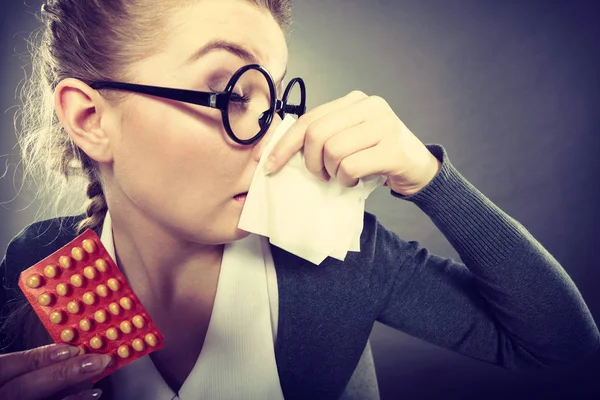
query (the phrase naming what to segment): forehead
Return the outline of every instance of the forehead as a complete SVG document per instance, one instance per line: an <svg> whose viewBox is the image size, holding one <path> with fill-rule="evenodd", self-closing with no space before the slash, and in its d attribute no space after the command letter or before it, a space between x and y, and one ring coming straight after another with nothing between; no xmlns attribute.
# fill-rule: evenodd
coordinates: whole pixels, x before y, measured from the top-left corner
<svg viewBox="0 0 600 400"><path fill-rule="evenodd" d="M201 0L178 10L166 21L170 33L165 48L165 56L179 65L184 63L204 45L216 39L230 41L246 49L256 57L259 63L276 75L286 69L288 55L284 33L268 10L258 6L247 0Z"/></svg>

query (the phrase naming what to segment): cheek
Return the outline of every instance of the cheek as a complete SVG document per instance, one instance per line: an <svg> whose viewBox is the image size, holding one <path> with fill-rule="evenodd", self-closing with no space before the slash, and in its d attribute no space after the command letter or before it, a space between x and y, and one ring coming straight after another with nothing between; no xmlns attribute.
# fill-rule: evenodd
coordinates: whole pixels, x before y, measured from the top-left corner
<svg viewBox="0 0 600 400"><path fill-rule="evenodd" d="M182 115L175 110L162 107L147 108L144 114L130 115L123 124L120 139L116 147L114 169L115 177L122 187L123 191L137 203L145 203L150 207L166 203L172 205L172 201L185 202L179 206L186 206L190 203L206 202L206 192L219 190L219 181L222 181L222 167L224 157L225 143L213 126L208 126L186 115Z"/></svg>

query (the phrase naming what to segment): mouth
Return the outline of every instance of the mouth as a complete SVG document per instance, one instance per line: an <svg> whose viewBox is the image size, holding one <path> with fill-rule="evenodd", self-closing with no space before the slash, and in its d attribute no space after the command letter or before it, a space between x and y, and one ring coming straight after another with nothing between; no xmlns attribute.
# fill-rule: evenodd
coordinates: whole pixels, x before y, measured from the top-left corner
<svg viewBox="0 0 600 400"><path fill-rule="evenodd" d="M235 196L234 196L233 200L237 203L242 205L245 204L246 198L246 196L247 192L243 192L245 193L241 193Z"/></svg>

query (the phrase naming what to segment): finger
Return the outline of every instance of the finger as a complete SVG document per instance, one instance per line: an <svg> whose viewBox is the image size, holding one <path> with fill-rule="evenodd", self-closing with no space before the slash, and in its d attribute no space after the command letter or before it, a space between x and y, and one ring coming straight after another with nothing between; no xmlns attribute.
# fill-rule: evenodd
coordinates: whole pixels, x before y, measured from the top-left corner
<svg viewBox="0 0 600 400"><path fill-rule="evenodd" d="M378 124L382 120L379 116L382 112L377 102L372 97L358 101L343 109L336 110L326 115L314 122L307 128L304 146L304 155L307 169L319 177L322 173L321 171L324 167L329 176L335 177L337 167L343 158L350 154L375 145L384 134L384 130L377 128L371 124ZM353 135L347 136L350 131Z"/></svg>
<svg viewBox="0 0 600 400"><path fill-rule="evenodd" d="M63 344L52 344L47 346L44 346L29 350L0 355L0 364L3 368L0 368L0 387L10 380L18 376L56 363L79 355L79 349L75 347Z"/></svg>
<svg viewBox="0 0 600 400"><path fill-rule="evenodd" d="M71 386L66 389L54 394L55 395L45 400L61 400L65 398L65 397L77 395L94 389L94 383L90 380L88 380L72 386Z"/></svg>
<svg viewBox="0 0 600 400"><path fill-rule="evenodd" d="M364 120L362 109L355 106L364 104L361 99L355 103L347 107L335 110L310 123L305 131L304 137L303 152L307 169L318 177L321 176L324 165L324 146L331 138L345 130L357 125L361 124ZM328 176L333 176L330 172Z"/></svg>
<svg viewBox="0 0 600 400"><path fill-rule="evenodd" d="M301 116L289 129L284 136L280 139L271 152L274 159L273 167L271 169L272 174L278 172L282 166L286 164L292 156L304 146L304 140L306 129L312 122L333 111L347 107L347 106L367 97L367 95L358 91L354 91L343 97L322 105Z"/></svg>
<svg viewBox="0 0 600 400"><path fill-rule="evenodd" d="M355 153L346 158L341 162L336 179L343 187L353 187L357 185L359 178L372 175L382 174L382 167L372 160L377 160L382 158L383 148L382 146L374 146L363 151Z"/></svg>
<svg viewBox="0 0 600 400"><path fill-rule="evenodd" d="M323 152L323 164L326 171L332 177L337 178L338 172L342 161L353 154L366 150L379 144L383 136L381 133L382 125L378 120L361 124L347 129L332 137L324 144ZM377 160L370 160L373 163Z"/></svg>
<svg viewBox="0 0 600 400"><path fill-rule="evenodd" d="M20 376L6 383L0 390L0 398L7 399L34 400L41 400L49 397L61 391L90 379L101 374L111 360L111 356L96 354L88 354L64 361Z"/></svg>
<svg viewBox="0 0 600 400"><path fill-rule="evenodd" d="M79 394L69 396L63 399L64 400L89 400L98 399L101 397L102 393L103 392L99 389L92 389L94 390L89 390L78 393Z"/></svg>

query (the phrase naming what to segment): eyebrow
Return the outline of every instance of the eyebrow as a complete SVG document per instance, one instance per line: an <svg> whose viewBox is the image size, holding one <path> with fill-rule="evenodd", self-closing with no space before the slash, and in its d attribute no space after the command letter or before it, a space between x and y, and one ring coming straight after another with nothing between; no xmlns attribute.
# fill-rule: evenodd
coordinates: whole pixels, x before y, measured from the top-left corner
<svg viewBox="0 0 600 400"><path fill-rule="evenodd" d="M209 53L216 50L224 50L236 56L249 64L260 64L255 55L247 49L237 43L221 39L214 39L203 46L193 53L189 59L183 65L188 65ZM281 78L276 82L276 86L282 83L287 73L287 66Z"/></svg>

